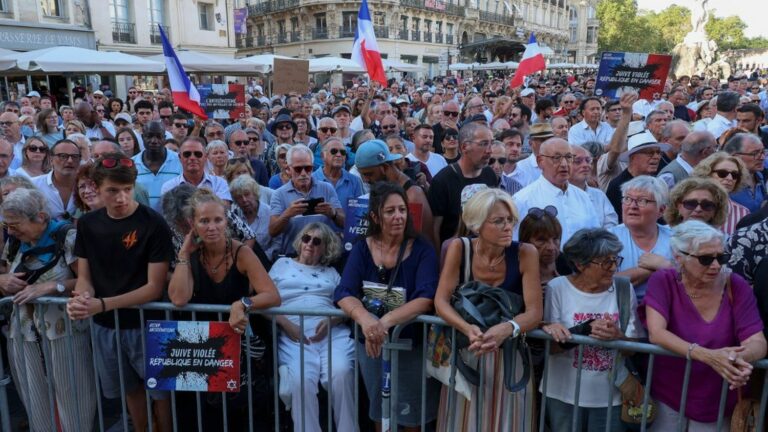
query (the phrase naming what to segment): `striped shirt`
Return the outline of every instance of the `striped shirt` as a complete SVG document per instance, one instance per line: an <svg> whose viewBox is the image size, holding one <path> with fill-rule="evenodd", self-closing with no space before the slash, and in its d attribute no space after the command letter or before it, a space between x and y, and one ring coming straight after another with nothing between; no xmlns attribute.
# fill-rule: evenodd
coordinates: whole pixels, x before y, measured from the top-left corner
<svg viewBox="0 0 768 432"><path fill-rule="evenodd" d="M736 231L738 222L745 216L751 212L746 207L733 201L729 199L728 204L727 213L727 217L725 222L721 228L724 234L729 237Z"/></svg>

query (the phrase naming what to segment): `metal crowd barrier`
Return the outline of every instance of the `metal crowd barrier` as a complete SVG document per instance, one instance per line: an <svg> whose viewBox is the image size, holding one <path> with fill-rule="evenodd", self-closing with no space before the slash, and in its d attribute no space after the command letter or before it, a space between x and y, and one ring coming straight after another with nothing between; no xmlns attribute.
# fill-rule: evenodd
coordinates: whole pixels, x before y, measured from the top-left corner
<svg viewBox="0 0 768 432"><path fill-rule="evenodd" d="M648 354L647 378L644 384L645 389L641 430L646 431L645 419L651 388L651 379L654 368L654 359L658 356L678 356L653 344L624 341L601 341L589 337L574 335L571 342L578 344L578 363L582 364L584 346L598 346L618 351L626 351ZM399 325L390 330L389 341L383 346L382 359L391 361L391 397L382 401L382 415L389 418L394 432L398 421L397 399L398 383L398 351L411 349L411 341L399 338L405 325ZM142 329L142 350L146 352L144 311L164 311L166 319L171 320L171 312L190 312L194 321L197 313L216 313L219 321L226 321L230 305L189 305L180 309L169 303L152 302L139 307ZM271 318L272 343L274 431L282 431L278 387L278 332L276 320ZM320 311L297 308L274 308L269 310L254 312L265 316L286 315L300 316L300 333L304 334L304 318L322 316L329 320L333 317L346 317L341 310ZM11 419L7 389L12 380L0 355L0 427L3 432L11 432ZM328 343L327 432L334 430L332 408L332 358L330 326L326 343ZM691 372L692 360L687 359L681 401L681 414L677 429L681 432L685 430L685 409ZM102 432L113 426L105 423L103 403L98 375L94 367L96 386L97 419L94 427ZM434 316L419 316L413 322L421 324L423 350L426 356L428 326L432 324L445 325L444 321ZM755 430L764 430L768 399L768 373L763 383L760 401L761 412ZM360 383L357 359L359 344L355 343L354 375L355 423L360 424L358 417ZM455 384L456 356L454 351L451 356L452 378L448 401L448 411L452 421L455 414L456 393L453 389ZM577 372L577 381L574 387L574 409L572 432L577 430L577 414L581 383L581 366ZM728 384L724 379L718 409L717 429L723 424ZM128 417L124 388L121 383L120 411L123 430L128 431ZM422 385L420 426L422 431L427 430L428 425L425 413L427 399L426 386ZM304 341L300 340L301 409L304 413ZM549 352L552 337L540 330L527 332L526 337L544 340L545 352ZM542 395L539 413L529 413L538 416L538 431L543 432L545 428L546 396ZM249 430L254 430L254 410L251 385L247 387L248 397L248 420ZM57 419L52 380L47 379L50 417ZM51 370L50 349L47 338L43 336L41 346L46 370ZM170 392L173 427L174 432L179 430L176 412L176 392ZM40 304L63 304L67 299L56 297L43 297L33 303ZM196 398L198 431L202 431L201 392L196 392ZM73 354L71 321L66 320L67 353ZM545 354L542 387L546 395L549 361L549 356ZM222 430L228 431L227 400L222 398L223 421ZM149 431L153 431L151 402L147 393L147 410L150 420L148 424ZM756 368L768 370L768 358L752 363ZM420 361L422 384L427 380L425 361ZM246 360L248 383L252 382L251 362ZM607 408L606 432L610 432L611 409ZM609 399L618 389L610 382L608 388ZM301 424L293 429L303 432L306 428L302 414ZM355 325L351 331L356 341L360 329ZM11 298L0 298L0 306L11 303ZM122 382L124 365L118 361L119 374ZM69 361L70 378L74 377L74 363ZM116 330L120 328L118 313L114 311ZM481 380L477 395L482 395L485 383ZM484 401L479 396L477 403L481 406ZM7 344L22 343L9 339ZM246 347L251 336L246 334ZM457 329L452 329L454 340ZM91 342L94 333L91 325Z"/></svg>

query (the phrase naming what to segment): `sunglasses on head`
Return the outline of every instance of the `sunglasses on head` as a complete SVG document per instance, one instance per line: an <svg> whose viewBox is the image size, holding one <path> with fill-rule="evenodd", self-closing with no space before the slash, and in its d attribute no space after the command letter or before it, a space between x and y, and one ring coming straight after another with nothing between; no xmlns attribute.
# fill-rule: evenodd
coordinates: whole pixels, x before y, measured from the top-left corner
<svg viewBox="0 0 768 432"><path fill-rule="evenodd" d="M698 255L694 255L683 251L679 251L684 255L689 257L696 258L701 265L707 267L711 265L715 260L721 265L726 264L729 260L731 255L727 253L718 254L713 256L711 255L706 255L702 256Z"/></svg>
<svg viewBox="0 0 768 432"><path fill-rule="evenodd" d="M322 239L323 238L310 236L309 234L305 234L301 237L301 241L305 244L311 243L314 246L318 246L322 244Z"/></svg>
<svg viewBox="0 0 768 432"><path fill-rule="evenodd" d="M707 200L700 200L691 199L689 200L683 200L681 203L686 210L692 211L699 207L704 211L713 211L716 209L716 205L714 202Z"/></svg>
<svg viewBox="0 0 768 432"><path fill-rule="evenodd" d="M187 158L191 157L192 156L199 159L203 157L203 152L201 151L186 151L182 152L182 157Z"/></svg>
<svg viewBox="0 0 768 432"><path fill-rule="evenodd" d="M345 156L347 155L347 151L344 149L333 148L329 150L330 154L333 155L342 154L340 155Z"/></svg>
<svg viewBox="0 0 768 432"><path fill-rule="evenodd" d="M497 162L502 165L506 164L507 160L507 158L503 157L499 158L495 158L491 157L489 160L489 165L492 165L496 163Z"/></svg>
<svg viewBox="0 0 768 432"><path fill-rule="evenodd" d="M534 207L529 209L528 214L536 219L540 219L546 214L547 214L553 217L557 216L558 212L556 207L550 205L543 208Z"/></svg>
<svg viewBox="0 0 768 432"><path fill-rule="evenodd" d="M719 169L717 170L713 170L712 172L716 174L719 178L723 179L730 175L731 176L733 180L739 180L741 177L741 173L738 171L732 171L724 169Z"/></svg>
<svg viewBox="0 0 768 432"><path fill-rule="evenodd" d="M309 165L305 166L294 166L292 167L293 171L297 174L301 174L303 170L307 172L307 173L311 174L313 170L313 166L312 165Z"/></svg>
<svg viewBox="0 0 768 432"><path fill-rule="evenodd" d="M100 160L100 165L108 169L112 169L118 166L128 167L129 168L134 166L134 161L129 158L105 158Z"/></svg>

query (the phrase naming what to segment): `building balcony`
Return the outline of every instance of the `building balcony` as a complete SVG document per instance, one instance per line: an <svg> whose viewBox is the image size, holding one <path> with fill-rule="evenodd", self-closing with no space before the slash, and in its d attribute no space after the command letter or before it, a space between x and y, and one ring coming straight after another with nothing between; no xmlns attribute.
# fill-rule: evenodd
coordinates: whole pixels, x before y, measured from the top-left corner
<svg viewBox="0 0 768 432"><path fill-rule="evenodd" d="M158 28L156 23L150 25L150 43L154 45L158 45L162 44L162 39ZM170 30L168 26L163 25L162 28L168 38L170 43Z"/></svg>
<svg viewBox="0 0 768 432"><path fill-rule="evenodd" d="M464 16L464 7L462 6L452 4L437 0L401 0L400 4L404 6L418 9L442 12L451 15L460 16Z"/></svg>
<svg viewBox="0 0 768 432"><path fill-rule="evenodd" d="M292 8L298 7L300 3L300 0L267 0L256 4L248 5L248 16L257 16L280 11Z"/></svg>
<svg viewBox="0 0 768 432"><path fill-rule="evenodd" d="M358 27L344 26L340 26L339 29L339 37L342 38L353 38L356 36L357 28Z"/></svg>
<svg viewBox="0 0 768 432"><path fill-rule="evenodd" d="M433 33L429 32L424 32L423 34L423 38L424 42L426 42L431 43L433 40Z"/></svg>
<svg viewBox="0 0 768 432"><path fill-rule="evenodd" d="M291 31L290 33L289 31L289 36L290 42L300 42L301 40L300 31Z"/></svg>
<svg viewBox="0 0 768 432"><path fill-rule="evenodd" d="M123 43L136 44L136 38L135 23L116 22L112 22L112 35L113 43Z"/></svg>
<svg viewBox="0 0 768 432"><path fill-rule="evenodd" d="M277 34L277 43L283 44L288 42L288 33L286 32L282 32Z"/></svg>
<svg viewBox="0 0 768 432"><path fill-rule="evenodd" d="M385 26L375 26L374 29L375 36L378 38L383 38L385 39L389 38L389 28Z"/></svg>
<svg viewBox="0 0 768 432"><path fill-rule="evenodd" d="M479 13L479 17L480 21L495 23L512 26L514 25L514 17L508 15L504 15L496 13L484 11L480 10Z"/></svg>
<svg viewBox="0 0 768 432"><path fill-rule="evenodd" d="M440 44L442 44L444 39L444 37L442 33L435 33L434 36L434 42Z"/></svg>
<svg viewBox="0 0 768 432"><path fill-rule="evenodd" d="M404 29L401 29L399 32L398 39L403 40L409 40L409 31Z"/></svg>
<svg viewBox="0 0 768 432"><path fill-rule="evenodd" d="M411 36L410 40L413 41L420 41L421 39L421 32L417 30L412 30L411 32Z"/></svg>
<svg viewBox="0 0 768 432"><path fill-rule="evenodd" d="M445 35L445 43L449 45L453 45L453 35Z"/></svg>
<svg viewBox="0 0 768 432"><path fill-rule="evenodd" d="M329 33L327 27L322 27L324 28L314 28L312 31L312 38L313 40L317 40L328 39L329 37Z"/></svg>

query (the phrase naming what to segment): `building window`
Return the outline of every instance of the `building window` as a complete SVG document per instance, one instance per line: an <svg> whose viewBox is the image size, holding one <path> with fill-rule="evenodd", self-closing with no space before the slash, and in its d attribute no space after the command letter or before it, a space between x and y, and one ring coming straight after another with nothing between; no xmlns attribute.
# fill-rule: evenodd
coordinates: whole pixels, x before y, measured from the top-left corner
<svg viewBox="0 0 768 432"><path fill-rule="evenodd" d="M344 33L352 33L356 32L357 24L357 19L358 11L342 12L342 25Z"/></svg>
<svg viewBox="0 0 768 432"><path fill-rule="evenodd" d="M265 29L264 24L257 24L256 29L257 36L260 38L264 37L265 33Z"/></svg>
<svg viewBox="0 0 768 432"><path fill-rule="evenodd" d="M573 24L571 24L570 27L570 42L572 43L576 43L577 41L577 26Z"/></svg>
<svg viewBox="0 0 768 432"><path fill-rule="evenodd" d="M299 21L298 17L292 17L291 20L291 30L292 32L296 32L299 31Z"/></svg>
<svg viewBox="0 0 768 432"><path fill-rule="evenodd" d="M425 31L429 33L432 32L432 22L431 20L427 20L425 19L424 23Z"/></svg>
<svg viewBox="0 0 768 432"><path fill-rule="evenodd" d="M118 23L124 23L131 22L130 17L130 13L129 0L110 0L110 5L109 3L111 21Z"/></svg>
<svg viewBox="0 0 768 432"><path fill-rule="evenodd" d="M442 33L443 27L441 26L444 24L440 21L436 21L435 24L435 32L438 33Z"/></svg>
<svg viewBox="0 0 768 432"><path fill-rule="evenodd" d="M386 16L384 12L374 12L373 21L374 26L381 27L386 26Z"/></svg>
<svg viewBox="0 0 768 432"><path fill-rule="evenodd" d="M587 38L586 42L589 44L592 44L597 42L597 28L592 26L589 26L587 32Z"/></svg>
<svg viewBox="0 0 768 432"><path fill-rule="evenodd" d="M152 24L152 26L156 28L157 24L165 25L165 15L164 6L165 0L147 0L147 3L150 15L150 21Z"/></svg>
<svg viewBox="0 0 768 432"><path fill-rule="evenodd" d="M446 23L446 35L453 35L454 33L454 24L452 23Z"/></svg>
<svg viewBox="0 0 768 432"><path fill-rule="evenodd" d="M7 4L7 0L0 0L0 13L6 13L10 12L10 10Z"/></svg>
<svg viewBox="0 0 768 432"><path fill-rule="evenodd" d="M596 17L596 11L594 7L593 6L589 6L587 9L587 18L590 19L595 19Z"/></svg>
<svg viewBox="0 0 768 432"><path fill-rule="evenodd" d="M65 0L40 0L40 5L42 12L44 16L52 17L56 17L63 18L65 15ZM6 11L5 7L3 10Z"/></svg>
<svg viewBox="0 0 768 432"><path fill-rule="evenodd" d="M412 30L415 31L419 31L421 22L420 18L413 18L412 21Z"/></svg>
<svg viewBox="0 0 768 432"><path fill-rule="evenodd" d="M401 15L401 29L406 30L407 32L408 24L408 16L404 15Z"/></svg>
<svg viewBox="0 0 768 432"><path fill-rule="evenodd" d="M200 30L207 30L211 31L214 30L213 4L202 3L198 3L199 20L199 24Z"/></svg>
<svg viewBox="0 0 768 432"><path fill-rule="evenodd" d="M324 13L320 13L315 15L315 27L317 31L322 32L327 32L327 25L326 14Z"/></svg>

